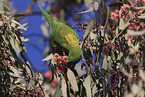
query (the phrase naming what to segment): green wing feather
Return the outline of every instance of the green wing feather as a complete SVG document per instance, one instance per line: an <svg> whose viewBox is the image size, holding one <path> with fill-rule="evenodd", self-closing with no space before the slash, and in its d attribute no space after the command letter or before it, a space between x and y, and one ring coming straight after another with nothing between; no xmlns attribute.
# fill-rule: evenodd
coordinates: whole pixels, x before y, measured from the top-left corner
<svg viewBox="0 0 145 97"><path fill-rule="evenodd" d="M50 26L51 34L51 35L56 43L60 45L65 49L67 49L69 53L68 56L68 63L76 63L80 61L82 55L81 53L81 49L79 45L79 37L75 31L68 26L54 19L46 12L40 7L42 6L39 6L41 10L43 15Z"/></svg>

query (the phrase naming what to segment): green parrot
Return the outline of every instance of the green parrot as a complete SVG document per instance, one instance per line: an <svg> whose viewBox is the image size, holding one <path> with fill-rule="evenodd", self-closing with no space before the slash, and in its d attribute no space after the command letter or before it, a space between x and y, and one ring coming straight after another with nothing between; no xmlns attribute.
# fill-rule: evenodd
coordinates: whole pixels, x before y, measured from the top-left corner
<svg viewBox="0 0 145 97"><path fill-rule="evenodd" d="M56 42L56 44L61 46L62 48L67 50L68 51L68 55L67 64L72 64L74 65L80 61L82 56L81 51L81 49L79 45L79 37L75 31L73 29L66 25L54 19L45 11L43 9L41 6L39 6L42 12L42 13L46 20L49 25L51 33L52 39L53 37L54 42Z"/></svg>

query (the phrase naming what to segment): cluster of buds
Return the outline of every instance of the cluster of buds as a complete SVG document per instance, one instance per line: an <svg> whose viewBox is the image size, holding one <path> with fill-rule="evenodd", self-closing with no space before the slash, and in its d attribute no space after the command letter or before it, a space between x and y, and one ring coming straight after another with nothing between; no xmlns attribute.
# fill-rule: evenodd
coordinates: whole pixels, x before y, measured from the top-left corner
<svg viewBox="0 0 145 97"><path fill-rule="evenodd" d="M137 30L140 28L141 29L145 29L145 25L142 23L141 22L139 19L135 19L130 21L130 25L129 25L128 29ZM120 9L122 13L122 16L127 20L129 20L130 17L129 13L129 9L130 9L134 7L127 5L129 4L124 4L125 5L121 6L121 9ZM111 14L111 17L110 18L116 21L119 21L119 11L117 8L114 13L113 11ZM132 14L135 14L136 12L132 10ZM138 13L139 14L142 12Z"/></svg>
<svg viewBox="0 0 145 97"><path fill-rule="evenodd" d="M111 17L109 17L113 20L114 20L118 21L119 19L119 10L117 9L118 10L114 10L116 11L111 13Z"/></svg>
<svg viewBox="0 0 145 97"><path fill-rule="evenodd" d="M67 61L68 57L66 56L60 56L59 54L55 53L54 56L55 57L54 61L59 65L59 64L63 64L66 65L67 63Z"/></svg>
<svg viewBox="0 0 145 97"><path fill-rule="evenodd" d="M128 10L133 6L130 6L126 4L122 5L124 6L121 6L122 15L126 17L124 18L128 20L129 18ZM117 8L114 13L113 11L111 14L111 19L118 21L119 19L119 10ZM136 13L134 12L133 10L132 14Z"/></svg>
<svg viewBox="0 0 145 97"><path fill-rule="evenodd" d="M104 46L105 50L104 48L104 53L105 55L109 55L111 47L111 45L109 44L107 44Z"/></svg>
<svg viewBox="0 0 145 97"><path fill-rule="evenodd" d="M111 54L110 50L111 52L111 48L113 50L118 50L122 52L124 52L127 48L127 44L125 43L112 44L112 46L109 42L108 44L104 45L104 50L103 48L104 52L102 52L106 55L107 55Z"/></svg>

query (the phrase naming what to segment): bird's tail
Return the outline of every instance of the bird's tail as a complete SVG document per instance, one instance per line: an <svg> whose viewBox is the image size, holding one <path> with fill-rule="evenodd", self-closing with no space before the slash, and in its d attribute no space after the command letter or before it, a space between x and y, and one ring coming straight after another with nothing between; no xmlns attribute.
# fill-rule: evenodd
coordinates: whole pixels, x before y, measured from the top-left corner
<svg viewBox="0 0 145 97"><path fill-rule="evenodd" d="M49 26L53 26L53 18L42 8L39 4L39 7L42 12L42 13L46 20L49 25Z"/></svg>

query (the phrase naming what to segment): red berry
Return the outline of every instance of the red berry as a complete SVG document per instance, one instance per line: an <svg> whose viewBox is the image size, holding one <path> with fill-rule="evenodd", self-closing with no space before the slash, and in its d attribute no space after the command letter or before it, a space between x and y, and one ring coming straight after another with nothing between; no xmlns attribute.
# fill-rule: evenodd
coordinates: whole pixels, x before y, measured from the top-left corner
<svg viewBox="0 0 145 97"><path fill-rule="evenodd" d="M63 56L63 60L67 60L69 58L67 56Z"/></svg>

